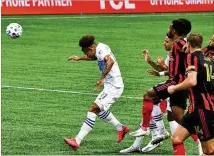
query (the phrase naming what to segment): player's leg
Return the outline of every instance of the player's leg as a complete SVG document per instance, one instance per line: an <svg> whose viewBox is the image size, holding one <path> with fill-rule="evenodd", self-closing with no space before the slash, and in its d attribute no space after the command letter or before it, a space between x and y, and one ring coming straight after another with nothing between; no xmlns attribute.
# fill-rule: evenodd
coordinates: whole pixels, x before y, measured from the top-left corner
<svg viewBox="0 0 214 156"><path fill-rule="evenodd" d="M171 140L172 138L172 140L174 155L184 155L186 154L184 145L183 143L187 137L188 138L190 135L190 134L187 129L182 126L183 125L178 125L178 126L173 134Z"/></svg>
<svg viewBox="0 0 214 156"><path fill-rule="evenodd" d="M145 136L139 136L141 137L136 137L132 145L129 147L120 151L120 153L129 153L136 152L140 152L140 148L142 141L144 137ZM137 129L141 128L142 124L142 121L141 121Z"/></svg>
<svg viewBox="0 0 214 156"><path fill-rule="evenodd" d="M170 99L171 108L172 110L173 116L178 123L180 123L185 111L186 107L188 92L186 91L180 91L180 92L173 94L173 95ZM198 150L201 156L202 153L202 150L200 142L200 140L199 140L197 135L193 133L192 132L191 137L194 141L196 144L198 148Z"/></svg>
<svg viewBox="0 0 214 156"><path fill-rule="evenodd" d="M79 147L80 145L82 140L91 132L94 126L97 115L100 113L100 109L96 103L93 103L90 107L88 113L87 112L87 117L85 121L84 121L82 126L77 136L74 138L67 139L67 138L64 139L65 143L72 147L75 152Z"/></svg>
<svg viewBox="0 0 214 156"><path fill-rule="evenodd" d="M113 114L109 109L112 104L122 95L123 91L123 87L119 88L117 88L113 86L110 84L105 84L104 90L104 94L98 97L95 101L98 105L100 107L101 111L102 112L98 113L99 118L111 125L115 128L118 133L117 143L118 141L118 143L122 141L125 136L125 134L129 132L129 128L121 123Z"/></svg>
<svg viewBox="0 0 214 156"><path fill-rule="evenodd" d="M149 89L144 95L142 106L142 114L143 120L142 118L143 124L142 122L141 128L140 128L136 131L130 133L128 133L132 136L136 137L145 135L149 135L150 134L149 127L150 123L150 119L153 109L153 105L154 101L153 101L156 96L156 93L153 88L151 89Z"/></svg>

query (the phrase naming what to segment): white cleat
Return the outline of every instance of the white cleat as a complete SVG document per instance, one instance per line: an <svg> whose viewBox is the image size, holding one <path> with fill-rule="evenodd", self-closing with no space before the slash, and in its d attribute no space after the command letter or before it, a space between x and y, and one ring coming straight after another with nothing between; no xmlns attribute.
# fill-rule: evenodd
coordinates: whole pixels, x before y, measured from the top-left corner
<svg viewBox="0 0 214 156"><path fill-rule="evenodd" d="M151 143L154 145L159 143L169 138L170 136L170 135L166 130L164 134L162 134L158 135L154 140L153 139Z"/></svg>
<svg viewBox="0 0 214 156"><path fill-rule="evenodd" d="M129 135L135 137L143 136L148 135L150 134L150 130L149 129L145 130L144 130L141 128L138 129L138 130L134 132L130 132Z"/></svg>
<svg viewBox="0 0 214 156"><path fill-rule="evenodd" d="M161 142L157 144L153 145L152 142L151 144L152 140L146 147L142 148L142 152L148 152L153 150L163 144L163 142Z"/></svg>
<svg viewBox="0 0 214 156"><path fill-rule="evenodd" d="M124 149L119 152L122 153L129 153L136 152L140 152L140 147L135 147L131 146L128 148Z"/></svg>

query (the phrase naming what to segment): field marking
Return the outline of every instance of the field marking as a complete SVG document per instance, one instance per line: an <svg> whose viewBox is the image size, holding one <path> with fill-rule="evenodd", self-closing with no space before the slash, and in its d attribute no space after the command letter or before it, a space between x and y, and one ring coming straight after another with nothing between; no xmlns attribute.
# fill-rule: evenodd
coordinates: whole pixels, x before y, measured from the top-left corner
<svg viewBox="0 0 214 156"><path fill-rule="evenodd" d="M67 90L60 90L52 89L36 88L27 87L17 86L13 86L3 85L0 87L5 88L9 88L18 89L29 90L42 91L51 92L64 93L73 94L88 95L95 95L97 96L98 94L86 92L73 91L69 90L71 91ZM142 97L138 97L126 96L121 96L121 98L130 99L142 99Z"/></svg>
<svg viewBox="0 0 214 156"><path fill-rule="evenodd" d="M121 18L136 17L143 17L160 16L158 17L162 16L165 17L169 16L174 16L183 14L194 15L213 16L212 14L202 13L170 13L158 13L160 14L152 13L150 13L146 14L132 14L126 15L128 14L123 15L119 14L115 15L104 15L106 14L98 15L78 15L80 16L76 15L67 16L59 15L54 17L51 14L49 18L48 15L44 15L48 17L31 17L34 16L38 16L36 15L28 15L28 17L6 17L2 16L1 18L2 20L13 19L33 19L37 20L39 19L44 20L61 19L79 19L84 18L82 19L99 18L108 18L117 17ZM42 16L41 14L40 16Z"/></svg>

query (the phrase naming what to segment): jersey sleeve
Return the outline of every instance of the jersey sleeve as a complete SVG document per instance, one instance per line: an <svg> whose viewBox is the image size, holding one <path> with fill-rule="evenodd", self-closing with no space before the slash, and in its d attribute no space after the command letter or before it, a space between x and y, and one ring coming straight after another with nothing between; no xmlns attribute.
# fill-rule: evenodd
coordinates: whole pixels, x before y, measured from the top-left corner
<svg viewBox="0 0 214 156"><path fill-rule="evenodd" d="M105 56L111 55L110 54L110 53L107 49L103 48L99 48L101 49L98 49L96 53L96 57L100 60L104 60Z"/></svg>
<svg viewBox="0 0 214 156"><path fill-rule="evenodd" d="M198 60L199 60L198 56L191 53L190 52L187 56L187 65L186 72L194 71L198 72L198 64L199 64Z"/></svg>

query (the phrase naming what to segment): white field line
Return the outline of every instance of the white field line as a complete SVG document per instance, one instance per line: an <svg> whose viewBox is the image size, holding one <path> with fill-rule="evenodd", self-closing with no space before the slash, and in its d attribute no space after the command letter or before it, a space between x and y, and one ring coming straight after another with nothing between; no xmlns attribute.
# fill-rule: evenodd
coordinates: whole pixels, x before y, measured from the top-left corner
<svg viewBox="0 0 214 156"><path fill-rule="evenodd" d="M50 92L65 93L72 94L87 95L95 95L97 96L98 94L86 92L73 91L65 90L48 89L40 88L23 87L21 86L11 86L3 85L0 87L5 88L10 88L17 89L30 90L41 91ZM121 96L122 98L129 99L142 99L142 97L138 97L126 96Z"/></svg>
<svg viewBox="0 0 214 156"><path fill-rule="evenodd" d="M145 17L160 16L167 17L185 14L192 15L196 15L209 16L213 16L212 14L200 13L169 13L162 13L156 14L157 13L153 13L149 14L132 14L126 15L128 14L123 15L119 14L113 15L103 15L105 14L99 15L76 15L66 16L60 15L53 17L55 16L52 16L48 17L48 15L44 15L47 17L42 17L42 14L41 17L38 17L38 15L30 15L23 17L7 17L2 16L1 18L2 20L15 19L21 19L32 20L30 19L37 20L39 19L44 20L61 19L79 19L84 18L82 19L93 18L111 18L115 17L122 18L139 17ZM32 17L35 16L37 17Z"/></svg>

